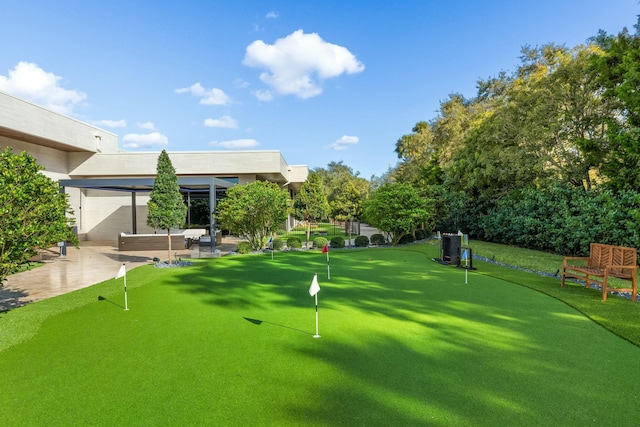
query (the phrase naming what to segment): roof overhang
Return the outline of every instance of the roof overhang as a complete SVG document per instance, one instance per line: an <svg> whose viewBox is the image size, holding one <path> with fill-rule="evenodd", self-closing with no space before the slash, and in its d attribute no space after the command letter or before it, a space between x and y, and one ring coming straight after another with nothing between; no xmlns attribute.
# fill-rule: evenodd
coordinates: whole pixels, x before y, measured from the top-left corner
<svg viewBox="0 0 640 427"><path fill-rule="evenodd" d="M59 181L60 185L64 187L80 188L113 191L132 192L148 192L152 191L156 178L93 178L91 179L64 179ZM178 177L178 184L182 193L203 193L215 188L230 188L236 184L223 179L212 177Z"/></svg>

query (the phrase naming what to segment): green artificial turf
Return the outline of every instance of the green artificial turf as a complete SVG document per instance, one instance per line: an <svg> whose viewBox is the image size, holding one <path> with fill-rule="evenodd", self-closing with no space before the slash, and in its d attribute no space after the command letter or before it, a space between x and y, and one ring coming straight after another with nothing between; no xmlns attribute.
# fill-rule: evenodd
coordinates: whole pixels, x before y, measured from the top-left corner
<svg viewBox="0 0 640 427"><path fill-rule="evenodd" d="M483 264L465 280L465 271L435 263L429 258L438 250L423 244L404 248L331 251L331 280L327 280L326 258L322 253L304 251L261 255L239 256L197 261L195 266L160 270L147 265L127 273L130 311L123 310L122 280L111 280L86 289L0 314L0 339L6 343L0 353L0 368L4 381L0 419L3 425L350 425L445 425L449 426L506 425L636 425L637 415L634 403L640 389L635 361L639 360L640 348L614 335L557 298L511 283L511 270ZM315 339L315 308L308 290L315 271L319 281L319 339ZM489 275L505 274L504 280Z"/></svg>

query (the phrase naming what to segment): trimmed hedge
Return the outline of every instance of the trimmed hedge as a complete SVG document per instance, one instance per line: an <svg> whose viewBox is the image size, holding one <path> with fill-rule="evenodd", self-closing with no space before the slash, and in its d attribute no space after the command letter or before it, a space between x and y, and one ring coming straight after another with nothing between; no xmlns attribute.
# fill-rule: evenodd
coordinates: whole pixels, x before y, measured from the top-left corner
<svg viewBox="0 0 640 427"><path fill-rule="evenodd" d="M366 236L359 236L355 238L355 246L358 247L367 247L369 244L369 238Z"/></svg>
<svg viewBox="0 0 640 427"><path fill-rule="evenodd" d="M246 242L242 241L244 242L239 242L237 245L237 252L240 254L249 254L252 250L251 244L248 242Z"/></svg>
<svg viewBox="0 0 640 427"><path fill-rule="evenodd" d="M327 238L323 237L317 237L313 239L313 247L318 249L322 249L328 242Z"/></svg>
<svg viewBox="0 0 640 427"><path fill-rule="evenodd" d="M384 235L380 234L373 234L370 239L371 244L374 245L385 245L388 243Z"/></svg>
<svg viewBox="0 0 640 427"><path fill-rule="evenodd" d="M291 249L298 249L302 247L301 239L295 236L292 236L287 239L287 247Z"/></svg>
<svg viewBox="0 0 640 427"><path fill-rule="evenodd" d="M333 248L344 248L345 246L345 241L343 237L341 236L334 236L336 237L332 237L330 241L330 246Z"/></svg>
<svg viewBox="0 0 640 427"><path fill-rule="evenodd" d="M595 189L587 191L581 188L573 188L559 186L546 189L525 189L513 191L496 201L487 214L479 218L475 239L567 255L588 255L589 245L592 242L640 248L640 194L632 191L624 191L616 193L606 189Z"/></svg>
<svg viewBox="0 0 640 427"><path fill-rule="evenodd" d="M275 238L272 243L272 246L273 250L280 250L284 247L285 241L281 238Z"/></svg>
<svg viewBox="0 0 640 427"><path fill-rule="evenodd" d="M416 238L411 234L407 234L403 236L402 236L399 241L398 244L406 244L415 242Z"/></svg>

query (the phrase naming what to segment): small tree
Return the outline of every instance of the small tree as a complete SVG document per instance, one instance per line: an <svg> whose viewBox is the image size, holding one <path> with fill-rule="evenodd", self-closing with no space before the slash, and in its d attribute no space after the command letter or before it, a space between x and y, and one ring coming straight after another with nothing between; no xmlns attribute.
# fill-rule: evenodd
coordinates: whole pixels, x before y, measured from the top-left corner
<svg viewBox="0 0 640 427"><path fill-rule="evenodd" d="M404 235L413 233L419 224L430 221L432 216L426 208L427 204L414 187L403 183L387 183L378 188L365 203L364 210L365 219L373 226L386 233L390 238L392 245L396 245Z"/></svg>
<svg viewBox="0 0 640 427"><path fill-rule="evenodd" d="M18 155L14 154L11 148L6 148L0 155L0 283L20 265L36 254L36 248L47 248L61 241L70 241L77 246L78 240L71 227L73 220L66 216L74 214L68 203L68 196L60 191L59 184L39 172L45 168L37 164L36 160L24 151Z"/></svg>
<svg viewBox="0 0 640 427"><path fill-rule="evenodd" d="M311 225L311 221L319 221L326 217L329 211L329 207L326 196L324 192L321 177L317 174L312 172L307 179L302 185L299 192L295 198L293 208L293 215L297 220L305 221L307 226L306 235L306 241L309 242Z"/></svg>
<svg viewBox="0 0 640 427"><path fill-rule="evenodd" d="M346 222L348 226L348 233L349 245L351 244L352 232L352 225L353 221L359 219L362 214L362 207L366 197L366 189L360 188L355 184L358 181L350 180L344 187L337 189L334 194L335 198L330 204L332 209L332 214L335 219Z"/></svg>
<svg viewBox="0 0 640 427"><path fill-rule="evenodd" d="M215 215L222 227L241 237L246 238L254 250L262 250L273 232L281 228L283 223L288 219L290 198L288 192L284 191L276 184L263 181L255 181L249 184L237 185L227 190L226 197L218 203Z"/></svg>
<svg viewBox="0 0 640 427"><path fill-rule="evenodd" d="M172 262L171 257L171 233L170 229L184 224L187 208L183 200L175 171L175 170L165 149L159 155L157 166L157 174L148 204L148 211L147 224L155 229L164 227L167 231L168 241L168 254L169 266Z"/></svg>

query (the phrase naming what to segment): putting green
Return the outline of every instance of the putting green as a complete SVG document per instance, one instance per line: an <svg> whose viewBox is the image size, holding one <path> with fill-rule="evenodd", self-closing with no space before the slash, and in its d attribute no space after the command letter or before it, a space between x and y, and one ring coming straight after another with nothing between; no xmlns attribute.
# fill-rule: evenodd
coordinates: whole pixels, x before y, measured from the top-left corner
<svg viewBox="0 0 640 427"><path fill-rule="evenodd" d="M608 332L563 303L532 290L471 272L465 285L465 271L435 263L422 252L409 249L331 251L331 280L327 280L327 258L318 252L300 252L231 257L198 261L195 266L177 269L138 268L128 274L130 311L123 310L122 281L109 281L76 293L59 297L46 304L63 304L65 298L86 299L76 307L50 316L30 339L0 353L0 372L5 373L0 419L4 425L278 425L611 425L636 425L634 398L640 395L640 383L632 365L640 358L640 349ZM315 339L315 307L308 289L315 272L319 281L319 339ZM0 324L11 316L12 312L0 317Z"/></svg>

